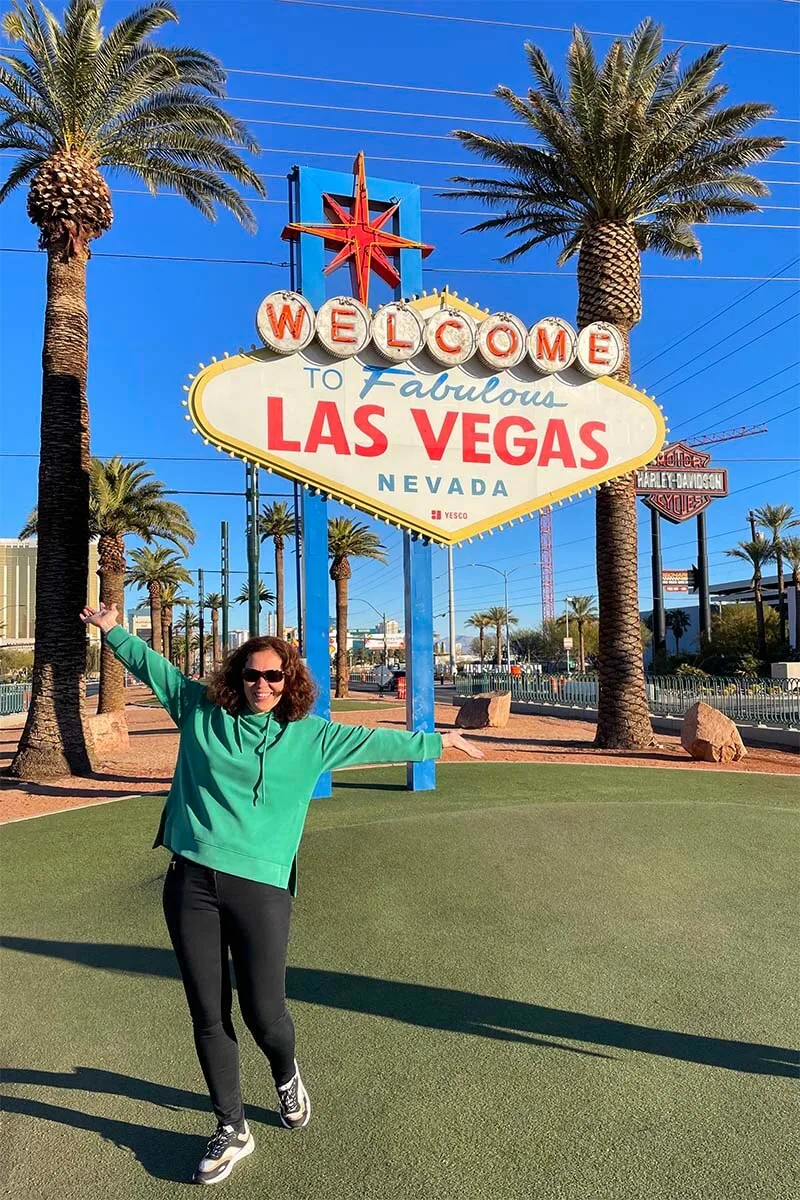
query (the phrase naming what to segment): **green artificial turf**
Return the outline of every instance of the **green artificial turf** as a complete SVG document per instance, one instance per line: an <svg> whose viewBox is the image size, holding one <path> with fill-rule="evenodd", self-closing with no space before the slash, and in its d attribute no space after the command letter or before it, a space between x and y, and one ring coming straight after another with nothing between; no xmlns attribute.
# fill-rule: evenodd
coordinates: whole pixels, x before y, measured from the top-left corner
<svg viewBox="0 0 800 1200"><path fill-rule="evenodd" d="M439 767L436 792L409 794L400 769L340 773L331 799L313 802L301 855L287 986L298 1035L298 1055L313 1101L312 1125L295 1135L278 1128L267 1068L237 1015L246 1103L258 1150L222 1186L230 1197L309 1200L785 1200L799 1194L793 1043L797 1042L797 787L791 779L699 771L465 763ZM149 850L162 799L150 796L9 825L2 830L4 922L5 1177L14 1200L139 1200L171 1193L188 1178L213 1125L159 905L166 852Z"/></svg>

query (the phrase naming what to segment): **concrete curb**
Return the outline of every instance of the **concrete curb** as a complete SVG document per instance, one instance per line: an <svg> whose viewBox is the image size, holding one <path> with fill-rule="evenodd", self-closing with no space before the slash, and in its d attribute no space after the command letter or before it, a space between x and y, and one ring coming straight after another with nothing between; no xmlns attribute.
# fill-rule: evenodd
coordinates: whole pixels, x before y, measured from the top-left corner
<svg viewBox="0 0 800 1200"><path fill-rule="evenodd" d="M745 745L756 745L800 752L800 730L782 726L756 725L736 722L737 727ZM511 712L526 715L550 716L556 718L597 722L597 709L574 706L554 705L532 702L514 701L511 705ZM672 734L679 737L683 718L651 714L652 725L656 732ZM452 705L458 707L470 697L465 694L452 696Z"/></svg>

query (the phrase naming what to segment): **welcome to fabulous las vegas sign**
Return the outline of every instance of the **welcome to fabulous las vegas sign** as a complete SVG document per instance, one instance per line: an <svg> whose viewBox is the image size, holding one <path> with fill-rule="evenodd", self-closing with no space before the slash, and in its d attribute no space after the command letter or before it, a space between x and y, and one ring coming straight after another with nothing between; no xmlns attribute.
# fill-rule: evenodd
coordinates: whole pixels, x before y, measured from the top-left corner
<svg viewBox="0 0 800 1200"><path fill-rule="evenodd" d="M561 318L544 318L529 329L511 313L488 314L449 292L389 303L374 311L350 296L334 297L316 312L301 294L281 291L269 294L258 309L256 324L265 348L214 361L191 380L187 414L208 443L443 544L455 544L636 469L654 459L665 439L663 413L648 396L609 377L621 362L625 347L619 331L604 322L576 331Z"/></svg>

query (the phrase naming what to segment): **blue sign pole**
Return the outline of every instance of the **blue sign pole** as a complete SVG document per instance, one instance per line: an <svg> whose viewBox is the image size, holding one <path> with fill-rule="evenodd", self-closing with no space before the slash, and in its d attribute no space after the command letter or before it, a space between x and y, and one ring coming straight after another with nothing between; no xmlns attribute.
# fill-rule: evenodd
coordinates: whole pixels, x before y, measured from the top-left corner
<svg viewBox="0 0 800 1200"><path fill-rule="evenodd" d="M408 729L433 732L434 723L431 543L425 539L404 534L404 554ZM303 491L303 563L305 578L304 632L306 661L320 689L315 713L330 718L329 592L326 498ZM299 168L290 179L293 220L305 224L324 223L323 192L347 199L352 195L353 175L306 167ZM369 178L369 198L384 205L400 201L397 215L399 236L415 241L421 241L420 188L415 185ZM300 233L296 287L317 310L326 300L324 240L306 233ZM397 298L407 298L422 291L421 254L417 249L400 250L400 281ZM435 764L431 761L408 765L408 787L413 790L429 790L435 786ZM321 776L314 792L314 798L331 796L330 773Z"/></svg>

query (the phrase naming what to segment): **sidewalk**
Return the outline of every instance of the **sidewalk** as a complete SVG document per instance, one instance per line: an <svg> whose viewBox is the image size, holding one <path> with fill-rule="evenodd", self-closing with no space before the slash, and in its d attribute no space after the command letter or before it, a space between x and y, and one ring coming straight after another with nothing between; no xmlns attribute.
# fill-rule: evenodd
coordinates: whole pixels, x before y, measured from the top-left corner
<svg viewBox="0 0 800 1200"><path fill-rule="evenodd" d="M45 784L27 784L0 777L0 823L152 792L166 792L170 785L179 741L175 727L163 709L144 703L151 694L144 688L131 688L126 713L130 735L130 749L126 754L105 762L101 770L88 777L55 779ZM593 750L594 726L586 721L512 714L506 728L467 731L467 736L480 743L488 761L516 763L563 763L676 768L674 769L800 775L800 757L796 753L752 747L743 762L724 765L693 762L684 751L677 736L658 735L659 745L651 750L632 753ZM376 704L376 710L341 713L334 718L346 724L405 728L404 706L385 708L386 699L355 693L350 698ZM15 751L22 727L0 729L0 769L7 767ZM452 729L456 710L449 704L436 704L436 727L440 730ZM446 750L442 761L468 762L458 751Z"/></svg>

